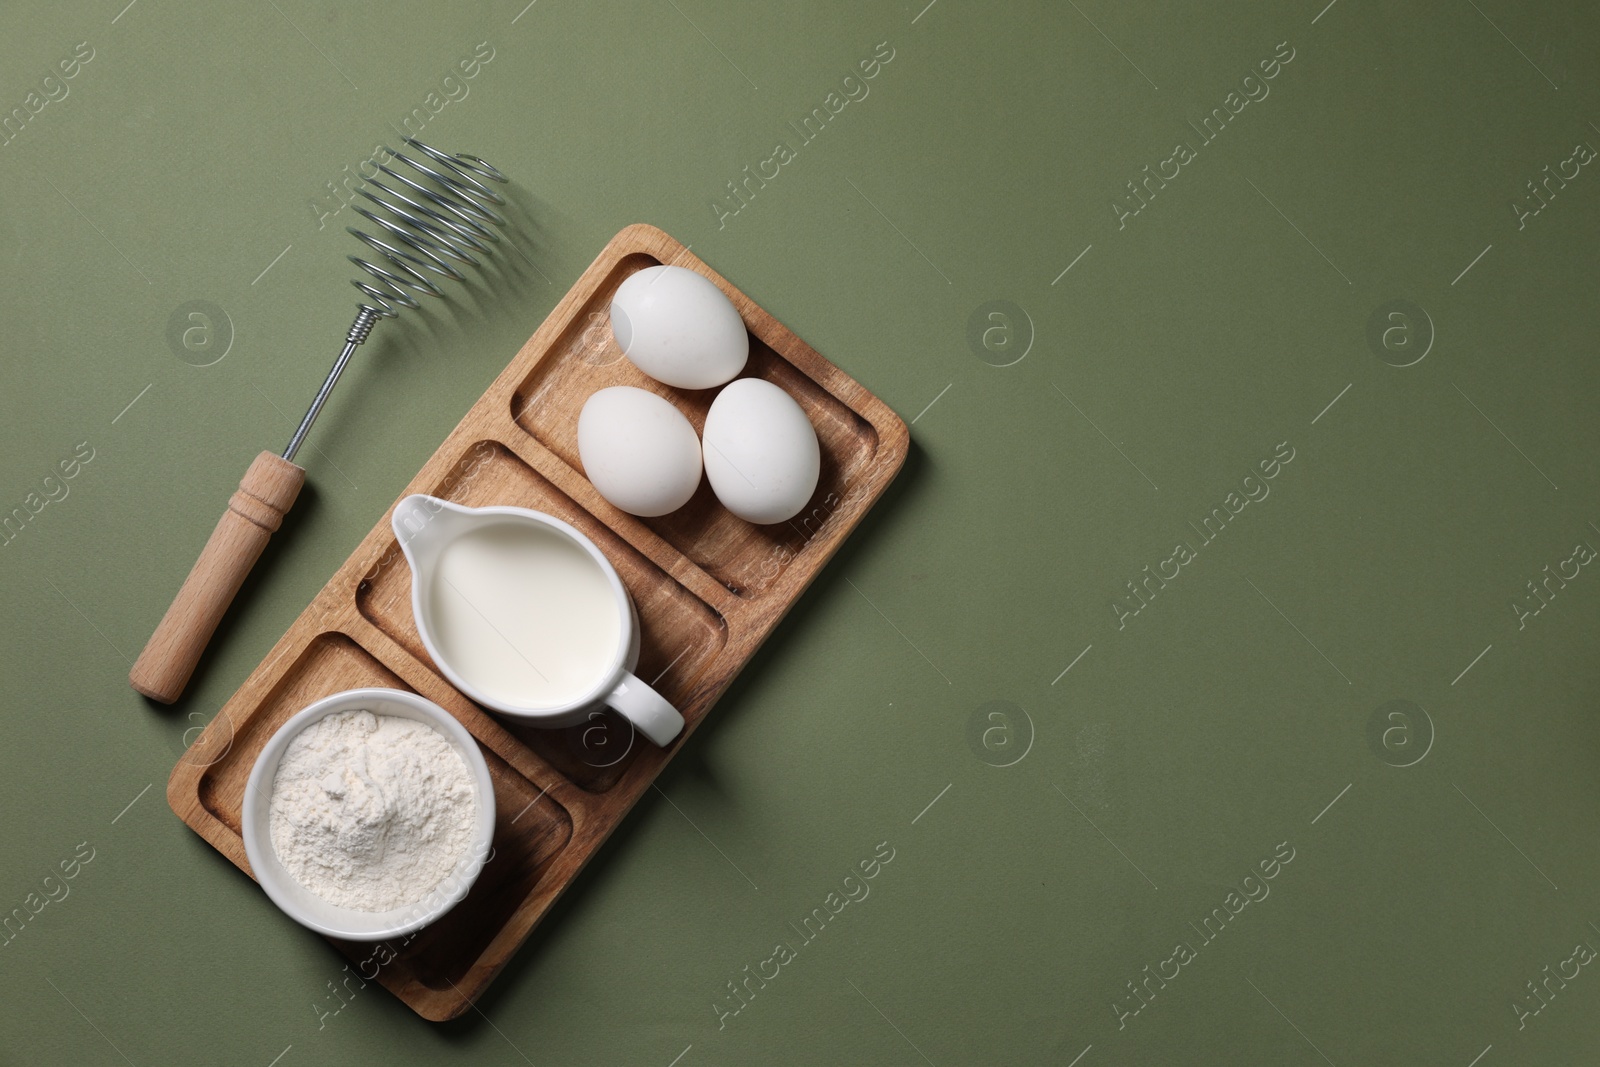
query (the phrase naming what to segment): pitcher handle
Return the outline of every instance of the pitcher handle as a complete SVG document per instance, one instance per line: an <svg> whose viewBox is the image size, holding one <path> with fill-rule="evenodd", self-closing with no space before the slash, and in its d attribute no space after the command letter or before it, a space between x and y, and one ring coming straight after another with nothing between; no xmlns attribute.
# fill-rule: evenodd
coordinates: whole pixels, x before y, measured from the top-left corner
<svg viewBox="0 0 1600 1067"><path fill-rule="evenodd" d="M658 746L665 747L682 731L684 724L683 716L652 688L630 672L624 672L620 681L607 698L606 703L627 718L651 741Z"/></svg>

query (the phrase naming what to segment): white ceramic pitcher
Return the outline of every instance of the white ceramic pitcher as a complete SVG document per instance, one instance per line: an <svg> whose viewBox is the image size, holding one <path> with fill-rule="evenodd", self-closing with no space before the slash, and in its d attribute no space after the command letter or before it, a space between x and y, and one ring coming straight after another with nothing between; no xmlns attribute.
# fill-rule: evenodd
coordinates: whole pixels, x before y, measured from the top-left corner
<svg viewBox="0 0 1600 1067"><path fill-rule="evenodd" d="M664 747L681 732L684 722L680 712L630 671L638 646L638 617L616 570L594 543L566 522L534 510L507 506L471 508L417 493L400 501L391 523L412 571L412 606L418 632L433 661L452 684L475 701L503 715L544 727L562 727L582 722L604 705L627 717L651 742ZM552 533L579 548L604 579L617 613L616 639L603 648L584 649L594 670L585 672L577 696L567 692L558 703L517 702L490 692L481 671L475 679L473 665L453 660L438 628L442 611L435 598L458 595L505 643L505 654L518 656L534 670L541 651L505 636L518 633L517 604L500 600L476 605L445 578L448 589L437 589L440 560L456 539L497 526L496 535L514 536L515 529L528 530L530 538ZM571 608L591 612L601 607L596 601L572 602ZM567 591L555 590L553 596L569 595ZM587 582L590 575L572 575Z"/></svg>

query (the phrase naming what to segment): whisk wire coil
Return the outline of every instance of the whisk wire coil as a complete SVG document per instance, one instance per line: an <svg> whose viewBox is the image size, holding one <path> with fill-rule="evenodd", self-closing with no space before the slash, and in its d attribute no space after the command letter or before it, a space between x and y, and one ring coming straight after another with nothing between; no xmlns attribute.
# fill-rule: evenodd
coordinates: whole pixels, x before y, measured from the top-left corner
<svg viewBox="0 0 1600 1067"><path fill-rule="evenodd" d="M491 227L504 227L505 219L488 205L505 205L505 198L479 179L505 183L505 175L481 158L467 154L447 155L410 136L402 141L426 162L384 146L389 160L377 167L390 183L374 177L358 192L378 210L354 204L355 210L381 230L380 236L350 226L347 231L376 251L383 264L352 255L348 258L377 282L356 278L351 283L373 301L360 307L379 317L395 317L399 307L420 308L414 292L439 297L443 292L427 273L459 281L465 276L448 261L477 266L480 261L474 254L487 255L501 238ZM422 182L395 168L402 164L421 176Z"/></svg>

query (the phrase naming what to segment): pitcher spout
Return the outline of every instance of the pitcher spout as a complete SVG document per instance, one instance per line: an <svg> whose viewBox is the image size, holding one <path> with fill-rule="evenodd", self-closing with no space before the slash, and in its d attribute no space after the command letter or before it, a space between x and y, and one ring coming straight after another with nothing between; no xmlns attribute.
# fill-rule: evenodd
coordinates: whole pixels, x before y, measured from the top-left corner
<svg viewBox="0 0 1600 1067"><path fill-rule="evenodd" d="M424 494L413 494L401 500L394 510L391 524L400 546L413 570L423 569L429 564L449 535L447 530L460 515L462 509L446 501Z"/></svg>

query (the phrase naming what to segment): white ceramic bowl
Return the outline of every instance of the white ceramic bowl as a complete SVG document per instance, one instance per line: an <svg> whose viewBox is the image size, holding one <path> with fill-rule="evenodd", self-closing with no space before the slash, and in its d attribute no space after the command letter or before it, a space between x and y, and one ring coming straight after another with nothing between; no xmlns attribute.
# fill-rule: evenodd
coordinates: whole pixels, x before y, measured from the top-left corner
<svg viewBox="0 0 1600 1067"><path fill-rule="evenodd" d="M475 740L453 716L431 701L412 693L386 688L365 688L345 691L323 698L294 715L270 738L254 764L245 789L242 816L242 837L252 874L275 904L295 921L326 936L352 941L378 941L407 934L436 920L466 896L490 853L495 819L495 801L488 767ZM453 873L418 903L383 912L368 912L332 904L306 889L286 870L276 855L270 835L270 802L273 783L285 749L300 731L332 713L359 710L400 717L429 724L457 748L475 784L477 812L472 843Z"/></svg>

